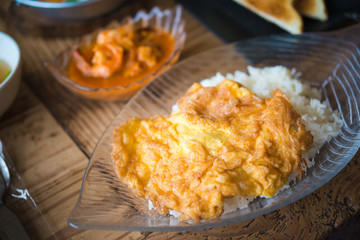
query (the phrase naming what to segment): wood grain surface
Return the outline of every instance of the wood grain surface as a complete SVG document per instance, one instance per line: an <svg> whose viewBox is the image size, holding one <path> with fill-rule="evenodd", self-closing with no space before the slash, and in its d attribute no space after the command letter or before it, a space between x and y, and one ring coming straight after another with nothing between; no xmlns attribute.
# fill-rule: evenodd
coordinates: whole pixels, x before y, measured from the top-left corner
<svg viewBox="0 0 360 240"><path fill-rule="evenodd" d="M360 208L360 153L330 182L305 198L274 212L244 222L222 227L188 232L126 232L83 230L71 228L67 223L67 218L77 199L80 189L82 178L90 156L101 134L126 102L103 102L87 100L74 95L59 84L48 72L44 66L44 61L53 59L59 52L75 43L78 39L67 35L73 32L66 26L42 26L39 30L26 21L26 16L19 17L16 13L8 11L10 2L0 5L0 31L5 31L15 37L21 47L23 64L22 86L14 104L0 121L0 138L4 141L8 151L34 200L43 214L44 220L30 212L27 206L9 198L6 203L16 211L30 235L35 239L199 239L324 239L328 238L357 239L360 234L358 228ZM184 11L186 23L187 40L180 61L193 55L224 43L188 13ZM88 31L113 19L120 18L127 14L131 14L140 8L149 8L156 5L167 7L176 4L172 1L133 1L106 19L93 22ZM76 26L78 35L85 33L84 26ZM45 219L53 231L44 228L42 224ZM348 232L349 226L354 232Z"/></svg>

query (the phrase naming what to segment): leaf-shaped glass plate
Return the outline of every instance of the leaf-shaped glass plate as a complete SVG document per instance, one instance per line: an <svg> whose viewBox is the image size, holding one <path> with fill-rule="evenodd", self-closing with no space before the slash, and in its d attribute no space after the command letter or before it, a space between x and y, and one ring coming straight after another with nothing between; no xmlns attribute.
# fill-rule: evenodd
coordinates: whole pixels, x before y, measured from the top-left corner
<svg viewBox="0 0 360 240"><path fill-rule="evenodd" d="M338 38L313 34L306 34L298 36L273 36L242 41L206 52L191 58L178 64L149 84L130 101L113 121L101 138L91 158L84 177L81 192L78 200L69 217L69 224L74 227L79 228L118 230L163 231L182 231L213 227L239 222L276 210L302 198L319 188L335 176L352 158L360 146L360 116L359 111L360 97L359 75L360 71L359 58L359 49L351 42ZM246 71L248 65L259 67L279 65L283 65L289 68L295 68L302 73L302 80L320 89L325 100L330 104L333 109L338 109L341 114L344 123L340 133L328 142L320 149L315 158L316 163L301 180L299 180L288 189L279 193L275 197L258 199L250 204L247 208L223 215L219 218L207 221L191 224L184 222L180 222L172 216L160 216L153 210L148 210L147 200L138 199L119 179L114 170L110 154L113 129L133 117L146 118L159 114L169 114L176 101L193 83L212 76L219 72L223 74L232 73L236 70Z"/></svg>

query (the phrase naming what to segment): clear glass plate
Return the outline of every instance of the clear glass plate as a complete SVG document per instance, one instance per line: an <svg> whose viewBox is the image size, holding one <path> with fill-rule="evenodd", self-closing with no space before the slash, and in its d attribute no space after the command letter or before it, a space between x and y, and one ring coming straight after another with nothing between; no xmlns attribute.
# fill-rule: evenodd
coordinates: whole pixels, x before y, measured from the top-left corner
<svg viewBox="0 0 360 240"><path fill-rule="evenodd" d="M117 230L162 231L183 231L214 227L238 222L259 216L283 207L304 197L317 189L333 178L352 158L360 146L360 88L359 84L360 72L359 56L360 50L353 43L329 36L322 36L314 34L305 34L298 36L273 36L242 41L206 52L191 58L178 64L165 73L159 76L144 89L135 95L113 121L98 143L86 170L79 198L69 217L69 223L72 227L81 228ZM325 100L330 104L333 109L338 109L342 116L343 124L340 134L329 141L320 149L315 158L315 164L302 179L292 184L290 188L281 192L272 198L261 198L251 203L249 207L235 212L223 215L217 219L191 224L184 222L180 222L172 216L162 216L148 209L147 200L139 199L128 189L120 181L114 170L110 154L113 129L133 117L145 118L159 114L169 114L172 106L176 101L193 83L212 76L219 72L225 74L237 70L246 71L248 65L259 67L279 65L283 65L289 68L295 68L302 73L302 80L320 89Z"/></svg>

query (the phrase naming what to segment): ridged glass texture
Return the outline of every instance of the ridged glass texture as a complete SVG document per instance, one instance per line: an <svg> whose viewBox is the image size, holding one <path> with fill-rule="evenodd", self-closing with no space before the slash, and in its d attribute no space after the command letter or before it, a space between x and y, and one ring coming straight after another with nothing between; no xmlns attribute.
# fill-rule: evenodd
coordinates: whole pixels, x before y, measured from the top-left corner
<svg viewBox="0 0 360 240"><path fill-rule="evenodd" d="M297 36L274 36L242 41L203 53L178 64L168 71L158 77L132 99L113 121L100 140L92 156L86 171L79 199L69 217L70 226L81 228L120 230L163 231L179 231L213 227L239 222L276 210L302 198L319 188L333 178L352 158L360 146L360 78L359 49L353 43L336 38L309 34ZM180 222L172 216L159 216L156 212L148 210L147 201L138 198L122 184L114 171L110 154L112 135L113 129L132 117L146 118L158 114L169 114L172 106L180 96L182 96L191 84L212 76L219 72L224 74L238 70L246 71L248 65L259 67L278 65L283 65L289 68L295 68L302 73L301 79L322 90L323 98L335 109L339 109L344 123L340 133L328 142L320 149L315 158L316 164L308 170L306 175L286 190L269 199L259 199L250 204L248 208L224 215L217 219L193 224Z"/></svg>

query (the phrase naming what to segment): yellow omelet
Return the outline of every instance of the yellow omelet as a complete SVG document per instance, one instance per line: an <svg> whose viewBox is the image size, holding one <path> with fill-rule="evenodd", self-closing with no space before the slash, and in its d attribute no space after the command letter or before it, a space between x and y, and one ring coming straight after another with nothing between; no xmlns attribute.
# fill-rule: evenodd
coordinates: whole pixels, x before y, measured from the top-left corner
<svg viewBox="0 0 360 240"><path fill-rule="evenodd" d="M139 196L150 199L160 214L167 214L170 208L181 213L179 219L183 221L190 220L197 221L219 217L223 213L223 199L239 195L249 197L264 195L271 197L286 183L291 173L298 172L301 177L305 163L300 154L312 146L313 137L300 121L300 115L294 110L290 101L281 90L275 90L271 99L261 99L240 84L230 80L225 80L216 87L203 87L196 82L178 102L178 109L169 116L156 116L149 119L140 119L134 118L114 130L112 153L115 169L122 181Z"/></svg>

